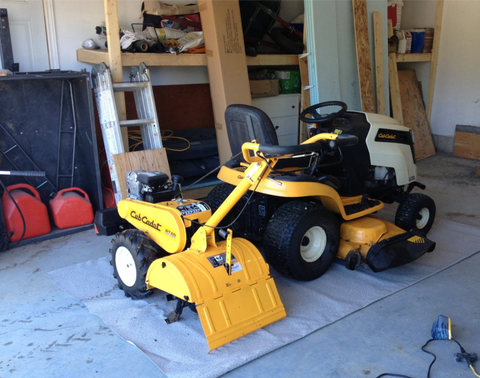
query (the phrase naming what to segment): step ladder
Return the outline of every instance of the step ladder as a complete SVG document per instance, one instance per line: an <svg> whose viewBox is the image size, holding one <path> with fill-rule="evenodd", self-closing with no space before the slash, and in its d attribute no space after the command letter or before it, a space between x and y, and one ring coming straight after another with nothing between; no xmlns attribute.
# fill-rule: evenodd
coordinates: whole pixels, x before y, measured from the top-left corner
<svg viewBox="0 0 480 378"><path fill-rule="evenodd" d="M125 176L118 178L113 158L113 154L125 153L121 131L120 127L140 126L144 149L156 149L163 148L149 71L145 64L141 63L138 67L131 67L130 82L112 83L110 70L104 62L98 66L94 66L91 73L93 86L105 148L115 199L117 203L122 199L118 180L125 180ZM114 95L114 92L129 92L133 92L137 113L139 119L119 121Z"/></svg>

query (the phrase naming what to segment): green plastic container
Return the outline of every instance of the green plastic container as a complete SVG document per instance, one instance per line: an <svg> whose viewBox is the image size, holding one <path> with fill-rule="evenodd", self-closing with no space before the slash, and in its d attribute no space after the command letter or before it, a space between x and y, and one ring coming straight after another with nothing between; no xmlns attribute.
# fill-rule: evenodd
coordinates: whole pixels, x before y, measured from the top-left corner
<svg viewBox="0 0 480 378"><path fill-rule="evenodd" d="M297 70L284 70L280 71L275 71L275 77L279 79L280 91L281 94L300 93L301 87L300 72Z"/></svg>

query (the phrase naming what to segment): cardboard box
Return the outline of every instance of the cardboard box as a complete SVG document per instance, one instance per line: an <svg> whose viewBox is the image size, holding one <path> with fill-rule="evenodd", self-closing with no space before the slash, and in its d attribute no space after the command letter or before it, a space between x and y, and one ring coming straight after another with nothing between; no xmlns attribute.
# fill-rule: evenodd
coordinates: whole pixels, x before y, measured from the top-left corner
<svg viewBox="0 0 480 378"><path fill-rule="evenodd" d="M279 79L274 79L272 80L250 80L250 87L251 97L254 98L259 97L263 97L276 96L280 94L279 89Z"/></svg>
<svg viewBox="0 0 480 378"><path fill-rule="evenodd" d="M198 3L204 36L209 79L219 152L220 163L224 163L231 158L231 153L225 121L224 113L229 104L244 104L251 105L251 98L240 11L239 2L227 0L199 0Z"/></svg>

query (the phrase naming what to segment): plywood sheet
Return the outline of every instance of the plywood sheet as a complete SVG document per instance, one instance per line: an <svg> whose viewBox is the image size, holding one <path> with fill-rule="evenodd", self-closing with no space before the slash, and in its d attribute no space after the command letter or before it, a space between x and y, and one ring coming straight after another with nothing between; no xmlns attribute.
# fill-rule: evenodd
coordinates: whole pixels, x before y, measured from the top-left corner
<svg viewBox="0 0 480 378"><path fill-rule="evenodd" d="M362 110L366 112L375 112L375 105L373 91L372 68L370 54L370 49L368 27L367 9L366 0L353 0L354 27L355 31L355 37L358 69L361 101Z"/></svg>
<svg viewBox="0 0 480 378"><path fill-rule="evenodd" d="M456 128L453 155L460 157L473 159L480 160L480 127L468 126L457 125Z"/></svg>
<svg viewBox="0 0 480 378"><path fill-rule="evenodd" d="M418 81L414 70L402 70L398 71L399 85L403 119L403 124L413 130L415 139L415 154L417 159L421 159L436 154L432 136L420 90Z"/></svg>
<svg viewBox="0 0 480 378"><path fill-rule="evenodd" d="M142 169L148 171L158 171L166 173L170 178L171 175L165 149L161 148L159 149L137 151L113 155L113 158L119 180L121 194L123 199L127 198L126 182L125 178L127 172L138 169Z"/></svg>

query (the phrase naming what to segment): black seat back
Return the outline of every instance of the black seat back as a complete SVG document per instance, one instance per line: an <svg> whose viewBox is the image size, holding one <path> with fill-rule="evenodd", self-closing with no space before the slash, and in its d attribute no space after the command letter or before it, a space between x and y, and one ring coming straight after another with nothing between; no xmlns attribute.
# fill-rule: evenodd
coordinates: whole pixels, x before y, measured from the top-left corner
<svg viewBox="0 0 480 378"><path fill-rule="evenodd" d="M230 147L233 155L238 154L241 150L243 143L250 142L255 139L259 144L270 145L278 145L278 138L274 127L269 117L261 110L252 106L239 104L233 104L228 106L225 112L225 118Z"/></svg>

